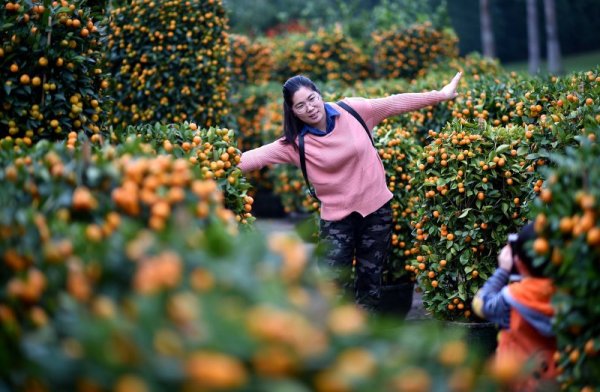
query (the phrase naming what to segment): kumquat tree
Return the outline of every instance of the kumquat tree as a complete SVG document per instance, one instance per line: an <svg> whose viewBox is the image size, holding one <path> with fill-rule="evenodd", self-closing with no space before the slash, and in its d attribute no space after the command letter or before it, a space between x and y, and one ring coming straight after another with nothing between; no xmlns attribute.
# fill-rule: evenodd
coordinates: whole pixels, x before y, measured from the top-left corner
<svg viewBox="0 0 600 392"><path fill-rule="evenodd" d="M72 131L85 133L90 136L101 133L103 124L107 119L106 112L109 99L106 93L109 83L107 71L102 65L103 46L106 42L106 28L84 1L42 1L36 2L6 1L0 10L0 36L2 43L0 50L0 78L2 85L0 96L2 107L0 114L0 137L9 137L28 145L39 139L66 139L67 134Z"/></svg>
<svg viewBox="0 0 600 392"><path fill-rule="evenodd" d="M241 9L237 0L5 0L0 8L0 392L284 391L351 392L508 391L523 371L509 362L493 363L497 326L475 316L471 301L494 272L508 236L533 221L537 239L525 247L536 263L548 257L547 275L554 281L552 330L556 337L556 390L594 392L600 384L598 287L600 250L600 68L534 76L507 70L500 61L460 52L459 37L444 17L445 2L428 15L424 5L395 6L384 0L373 1L377 13L358 2L333 8L325 0L307 0L301 10L296 2L250 2ZM459 71L463 73L455 99L386 119L371 130L391 194L392 231L382 284L382 308L370 312L347 300L322 272L321 257L327 245L318 241L320 203L309 195L300 169L290 165L269 166L257 172L242 173L243 153L283 137L282 82L299 73L317 81L326 103L349 97L377 98L404 92L428 92L446 84ZM259 212L262 194L279 203L283 215L274 230ZM473 336L471 330L489 325L493 330L491 350Z"/></svg>

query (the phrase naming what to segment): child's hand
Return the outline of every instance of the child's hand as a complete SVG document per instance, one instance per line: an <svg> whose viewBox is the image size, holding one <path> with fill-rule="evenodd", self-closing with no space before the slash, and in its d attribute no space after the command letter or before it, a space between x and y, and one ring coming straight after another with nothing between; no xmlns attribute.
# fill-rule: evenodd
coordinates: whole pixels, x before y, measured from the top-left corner
<svg viewBox="0 0 600 392"><path fill-rule="evenodd" d="M513 262L512 251L511 247L507 243L502 249L499 255L498 256L498 267L503 269L509 272L512 270Z"/></svg>

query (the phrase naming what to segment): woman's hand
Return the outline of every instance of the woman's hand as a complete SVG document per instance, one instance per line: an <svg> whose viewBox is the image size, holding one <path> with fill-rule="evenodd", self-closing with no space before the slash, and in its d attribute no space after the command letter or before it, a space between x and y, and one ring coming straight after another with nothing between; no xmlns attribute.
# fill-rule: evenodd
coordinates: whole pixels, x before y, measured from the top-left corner
<svg viewBox="0 0 600 392"><path fill-rule="evenodd" d="M455 98L458 94L456 92L457 87L459 82L462 75L462 72L458 72L450 82L439 91L442 93L446 96L446 99L451 99Z"/></svg>

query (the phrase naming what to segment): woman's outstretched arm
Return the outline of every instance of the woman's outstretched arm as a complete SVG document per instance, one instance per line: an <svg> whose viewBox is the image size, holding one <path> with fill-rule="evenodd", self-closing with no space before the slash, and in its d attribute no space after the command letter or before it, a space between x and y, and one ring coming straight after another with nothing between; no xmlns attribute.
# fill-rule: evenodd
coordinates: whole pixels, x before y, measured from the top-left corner
<svg viewBox="0 0 600 392"><path fill-rule="evenodd" d="M294 154L292 145L284 143L283 139L278 139L273 142L254 149L243 152L238 167L244 172L246 172L260 169L270 164L287 163L297 164L297 157L298 153Z"/></svg>
<svg viewBox="0 0 600 392"><path fill-rule="evenodd" d="M370 127L375 126L386 118L421 109L428 106L434 105L446 100L453 99L458 95L456 91L461 77L462 73L458 72L450 82L441 89L427 92L415 93L401 93L382 98L368 99L362 102L358 102L358 106L355 108L368 123ZM367 107L362 106L367 104Z"/></svg>

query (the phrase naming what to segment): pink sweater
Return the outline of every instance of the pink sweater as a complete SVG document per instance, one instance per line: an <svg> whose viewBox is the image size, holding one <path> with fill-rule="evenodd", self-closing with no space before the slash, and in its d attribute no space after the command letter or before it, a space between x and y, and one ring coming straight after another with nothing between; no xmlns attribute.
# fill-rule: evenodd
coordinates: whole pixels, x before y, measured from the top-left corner
<svg viewBox="0 0 600 392"><path fill-rule="evenodd" d="M375 211L393 197L387 186L384 167L378 153L373 147L362 125L349 113L334 103L329 103L341 114L336 119L335 126L332 132L324 136L318 136L308 133L305 137L305 150L307 175L321 202L321 218L325 220L340 220L355 211L365 216ZM447 98L443 93L436 91L425 93L405 93L377 99L349 98L343 100L348 104L361 116L370 130L386 118L439 103ZM286 144L280 139L271 143L243 153L239 166L243 172L259 169L269 164L288 163L300 167L299 152L290 144Z"/></svg>

